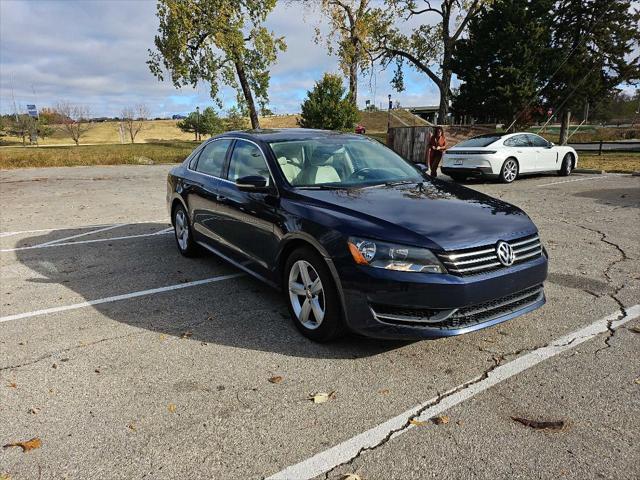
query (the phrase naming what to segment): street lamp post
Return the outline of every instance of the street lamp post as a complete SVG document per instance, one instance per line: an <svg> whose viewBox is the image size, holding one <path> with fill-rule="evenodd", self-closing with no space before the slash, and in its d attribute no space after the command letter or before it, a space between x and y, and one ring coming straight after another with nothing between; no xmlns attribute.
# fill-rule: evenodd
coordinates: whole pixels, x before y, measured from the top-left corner
<svg viewBox="0 0 640 480"><path fill-rule="evenodd" d="M196 140L199 141L201 140L200 130L199 128L200 114L200 110L198 105L196 108L197 119L196 120Z"/></svg>

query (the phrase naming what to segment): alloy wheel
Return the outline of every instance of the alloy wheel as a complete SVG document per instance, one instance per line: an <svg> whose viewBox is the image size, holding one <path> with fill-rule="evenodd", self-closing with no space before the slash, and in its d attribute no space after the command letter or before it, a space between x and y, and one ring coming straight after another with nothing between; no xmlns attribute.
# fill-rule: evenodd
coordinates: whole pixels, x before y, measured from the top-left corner
<svg viewBox="0 0 640 480"><path fill-rule="evenodd" d="M289 273L288 287L291 305L297 318L304 327L311 330L317 329L321 325L325 315L325 297L322 283L320 277L317 272L311 264L304 260L298 260L292 266Z"/></svg>
<svg viewBox="0 0 640 480"><path fill-rule="evenodd" d="M189 233L188 222L184 210L180 209L176 212L175 222L175 233L178 244L181 250L185 251L188 247Z"/></svg>
<svg viewBox="0 0 640 480"><path fill-rule="evenodd" d="M505 180L510 183L516 179L518 171L517 163L513 160L507 160L504 166L504 173L503 175Z"/></svg>

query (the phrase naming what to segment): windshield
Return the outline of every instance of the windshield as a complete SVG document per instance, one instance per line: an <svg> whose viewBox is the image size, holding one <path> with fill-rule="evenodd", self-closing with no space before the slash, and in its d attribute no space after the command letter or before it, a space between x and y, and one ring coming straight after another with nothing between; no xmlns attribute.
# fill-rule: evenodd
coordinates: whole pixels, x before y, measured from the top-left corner
<svg viewBox="0 0 640 480"><path fill-rule="evenodd" d="M472 138L456 144L456 148L459 147L485 147L493 143L502 137L499 135L495 135L491 134L489 135L483 135Z"/></svg>
<svg viewBox="0 0 640 480"><path fill-rule="evenodd" d="M355 187L400 182L420 182L424 179L415 168L391 150L373 140L340 137L274 142L270 143L280 168L290 185L300 187Z"/></svg>

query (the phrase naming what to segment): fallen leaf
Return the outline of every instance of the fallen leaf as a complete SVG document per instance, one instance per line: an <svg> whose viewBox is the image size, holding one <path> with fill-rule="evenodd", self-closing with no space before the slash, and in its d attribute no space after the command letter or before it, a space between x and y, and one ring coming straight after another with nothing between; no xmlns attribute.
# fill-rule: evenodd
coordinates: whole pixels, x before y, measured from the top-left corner
<svg viewBox="0 0 640 480"><path fill-rule="evenodd" d="M562 430L565 426L565 422L561 420L557 421L539 421L531 420L519 417L513 417L512 415L511 419L528 427L538 430Z"/></svg>
<svg viewBox="0 0 640 480"><path fill-rule="evenodd" d="M333 391L329 393L319 393L311 394L308 398L317 404L326 402L330 399L334 399L335 397L335 391Z"/></svg>
<svg viewBox="0 0 640 480"><path fill-rule="evenodd" d="M457 420L459 421L456 421L456 424L459 426L461 426L465 423L461 420Z"/></svg>
<svg viewBox="0 0 640 480"><path fill-rule="evenodd" d="M268 379L268 380L270 383L277 384L281 383L283 381L283 377L281 376L274 376Z"/></svg>
<svg viewBox="0 0 640 480"><path fill-rule="evenodd" d="M14 382L10 381L7 386L10 388L17 388L17 384Z"/></svg>
<svg viewBox="0 0 640 480"><path fill-rule="evenodd" d="M636 384L640 384L640 377L639 377L635 379L635 382Z"/></svg>
<svg viewBox="0 0 640 480"><path fill-rule="evenodd" d="M18 447L22 448L23 452L26 452L35 449L40 448L42 443L40 439L36 437L24 442L17 442L4 445L3 444L3 448Z"/></svg>
<svg viewBox="0 0 640 480"><path fill-rule="evenodd" d="M55 369L57 369L57 364L53 363L55 364L52 364L52 368Z"/></svg>
<svg viewBox="0 0 640 480"><path fill-rule="evenodd" d="M100 373L101 373L99 369L96 368L94 371L94 372L99 374Z"/></svg>
<svg viewBox="0 0 640 480"><path fill-rule="evenodd" d="M11 480L11 476L10 478L9 474L0 474L0 480Z"/></svg>
<svg viewBox="0 0 640 480"><path fill-rule="evenodd" d="M184 331L186 332L182 333L181 338L184 339L191 337L194 334L190 331Z"/></svg>
<svg viewBox="0 0 640 480"><path fill-rule="evenodd" d="M160 341L165 341L167 337L166 338L166 334L160 334Z"/></svg>
<svg viewBox="0 0 640 480"><path fill-rule="evenodd" d="M176 410L176 405L172 403L171 402L168 406L168 410L170 413L174 413Z"/></svg>
<svg viewBox="0 0 640 480"><path fill-rule="evenodd" d="M409 422L411 425L418 426L422 426L426 424L427 422L415 419L410 419Z"/></svg>
<svg viewBox="0 0 640 480"><path fill-rule="evenodd" d="M383 390L379 390L378 394L379 393L382 395L387 395L391 392L390 391L389 389L381 389Z"/></svg>
<svg viewBox="0 0 640 480"><path fill-rule="evenodd" d="M38 407L33 407L29 409L29 413L33 414L37 414L39 413L41 409Z"/></svg>
<svg viewBox="0 0 640 480"><path fill-rule="evenodd" d="M439 425L445 424L449 423L450 418L446 415L439 415L435 417L434 417L431 419L434 424Z"/></svg>
<svg viewBox="0 0 640 480"><path fill-rule="evenodd" d="M340 480L364 480L358 475L353 473L349 473L347 474L343 474L343 475Z"/></svg>
<svg viewBox="0 0 640 480"><path fill-rule="evenodd" d="M137 430L135 425L133 422L127 425L127 427L131 430L135 432L137 432Z"/></svg>

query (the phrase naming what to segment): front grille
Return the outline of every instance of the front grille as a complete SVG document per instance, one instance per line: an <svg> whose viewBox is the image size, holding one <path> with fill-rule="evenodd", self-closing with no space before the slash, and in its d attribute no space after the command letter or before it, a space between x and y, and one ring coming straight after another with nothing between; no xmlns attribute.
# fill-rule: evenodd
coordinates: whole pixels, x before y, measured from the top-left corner
<svg viewBox="0 0 640 480"><path fill-rule="evenodd" d="M543 285L538 285L523 291L505 296L501 298L475 305L458 309L423 309L375 305L370 306L377 320L382 322L402 326L406 326L448 330L462 329L490 321L494 319L523 309L541 300L544 295Z"/></svg>
<svg viewBox="0 0 640 480"><path fill-rule="evenodd" d="M449 252L438 254L438 256L446 268L449 273L459 276L464 276L477 274L499 269L506 267L499 262L495 246L489 245L482 247ZM507 242L513 249L515 256L514 265L537 258L542 254L542 247L538 234Z"/></svg>

